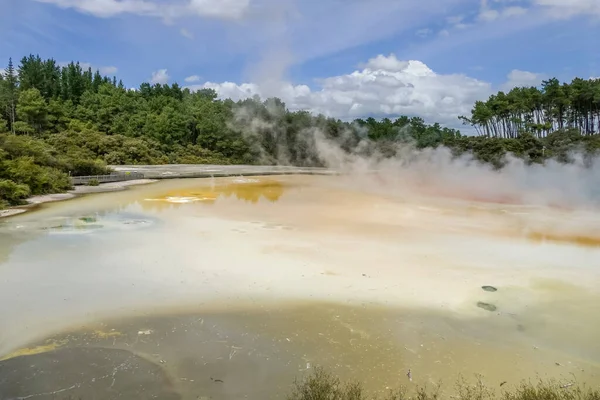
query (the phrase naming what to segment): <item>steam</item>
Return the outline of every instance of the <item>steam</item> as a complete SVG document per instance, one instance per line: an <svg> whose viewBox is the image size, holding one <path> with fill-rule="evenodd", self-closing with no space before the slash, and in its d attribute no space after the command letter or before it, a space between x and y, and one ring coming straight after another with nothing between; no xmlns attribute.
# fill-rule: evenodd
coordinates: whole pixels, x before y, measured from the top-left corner
<svg viewBox="0 0 600 400"><path fill-rule="evenodd" d="M410 142L387 143L383 146L366 138L366 132L362 132L357 139L355 132L342 132L339 137L329 138L320 126L312 126L301 129L297 135L288 134L287 127L277 125L282 107L267 103L267 115L257 115L248 105L242 105L235 110L231 128L240 132L252 145L253 150L265 164L289 165L293 162L288 149L302 148L304 152L300 159L296 158L295 163L305 166L318 165L341 172L345 183L366 191L403 197L410 196L430 196L486 202L569 208L594 208L600 204L600 162L599 158L587 159L580 153L574 152L570 157L572 162L567 164L552 159L542 164L528 164L522 159L509 154L503 161L504 167L499 170L490 165L478 161L469 153L456 157L449 148L442 147L419 150ZM265 149L265 141L270 144Z"/></svg>

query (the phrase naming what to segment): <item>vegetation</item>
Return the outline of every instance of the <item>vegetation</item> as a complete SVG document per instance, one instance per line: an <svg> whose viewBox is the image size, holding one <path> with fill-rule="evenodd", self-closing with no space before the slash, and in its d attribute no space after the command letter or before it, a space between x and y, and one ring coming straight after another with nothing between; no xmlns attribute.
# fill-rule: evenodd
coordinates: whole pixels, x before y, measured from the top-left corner
<svg viewBox="0 0 600 400"><path fill-rule="evenodd" d="M518 386L502 390L498 392L484 385L480 379L474 384L468 384L463 378L457 382L454 394L443 394L439 385L431 388L416 386L411 393L407 387L391 390L384 397L373 397L366 392L360 382L355 382L342 384L338 378L318 366L313 372L303 379L295 382L290 394L287 396L287 400L366 400L370 399L397 400L441 400L446 398L456 400L600 400L600 389L583 388L572 383L562 384L555 381L539 382L535 384L528 382L522 382Z"/></svg>
<svg viewBox="0 0 600 400"><path fill-rule="evenodd" d="M457 130L435 124L427 125L421 118L402 116L394 120L368 118L347 122L302 111L290 112L280 99L219 100L215 91L206 89L193 92L178 85L141 84L137 90L126 89L121 81L81 67L79 63L60 65L54 60L32 55L22 58L16 67L10 59L0 79L0 207L18 204L31 195L64 191L70 188L70 176L107 174L107 165L128 164L204 163L219 164L285 164L303 166L324 166L325 162L317 150L317 133L347 152L360 152L388 157L397 155L398 143L409 143L419 149L442 146L449 147L456 156L470 152L477 160L502 167L507 154L511 153L531 163L542 163L550 157L569 163L571 154L575 149L593 157L600 149L600 88L598 80L575 80L570 84L559 84L557 80L545 81L541 88L517 88L506 94L501 92L484 102L476 102L470 118L460 118L479 132L479 136L463 135Z"/></svg>
<svg viewBox="0 0 600 400"><path fill-rule="evenodd" d="M469 118L463 116L459 117L464 122L475 127L479 134L490 137L513 138L519 137L522 132L530 132L539 138L544 137L558 130L572 129L586 136L600 133L600 79L585 80L577 77L570 83L560 83L558 79L554 78L542 82L541 88L531 87L518 87L513 89L508 93L500 92L492 96L485 102L477 100Z"/></svg>

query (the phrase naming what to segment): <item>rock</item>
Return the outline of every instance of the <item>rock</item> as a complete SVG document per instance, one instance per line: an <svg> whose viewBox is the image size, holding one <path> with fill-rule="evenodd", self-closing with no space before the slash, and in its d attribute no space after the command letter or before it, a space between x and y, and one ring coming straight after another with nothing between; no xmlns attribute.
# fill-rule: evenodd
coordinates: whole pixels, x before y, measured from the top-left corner
<svg viewBox="0 0 600 400"><path fill-rule="evenodd" d="M497 310L497 308L495 305L488 303L482 302L478 302L477 305L477 307L481 308L488 311L492 312Z"/></svg>
<svg viewBox="0 0 600 400"><path fill-rule="evenodd" d="M481 287L484 291L491 292L496 292L498 288L491 286L486 285Z"/></svg>

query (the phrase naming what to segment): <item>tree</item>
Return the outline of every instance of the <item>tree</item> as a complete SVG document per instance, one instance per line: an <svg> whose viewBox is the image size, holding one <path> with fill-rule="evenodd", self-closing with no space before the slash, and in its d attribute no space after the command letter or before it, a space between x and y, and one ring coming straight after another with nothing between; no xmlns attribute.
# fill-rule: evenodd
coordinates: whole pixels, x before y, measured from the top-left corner
<svg viewBox="0 0 600 400"><path fill-rule="evenodd" d="M7 113L9 118L9 122L11 129L12 133L15 134L15 129L14 125L16 120L16 106L18 90L18 81L12 61L12 58L9 58L8 67L5 70L4 85L4 100Z"/></svg>
<svg viewBox="0 0 600 400"><path fill-rule="evenodd" d="M19 96L19 101L17 107L17 115L19 119L29 124L35 131L40 132L45 127L48 110L47 104L38 89L33 88L22 91Z"/></svg>

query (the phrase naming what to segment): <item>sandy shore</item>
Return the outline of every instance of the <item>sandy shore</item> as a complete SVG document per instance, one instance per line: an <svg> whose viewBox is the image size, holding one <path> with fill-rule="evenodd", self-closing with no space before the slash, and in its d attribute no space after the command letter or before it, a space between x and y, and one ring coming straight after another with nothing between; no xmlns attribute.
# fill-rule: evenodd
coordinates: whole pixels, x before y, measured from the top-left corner
<svg viewBox="0 0 600 400"><path fill-rule="evenodd" d="M0 218L14 216L28 211L40 204L51 202L61 201L71 199L79 195L96 193L111 192L123 190L130 186L146 184L155 182L157 180L151 179L140 179L134 180L106 183L95 186L77 186L72 190L65 193L59 193L35 196L28 198L26 205L14 207L0 211Z"/></svg>

